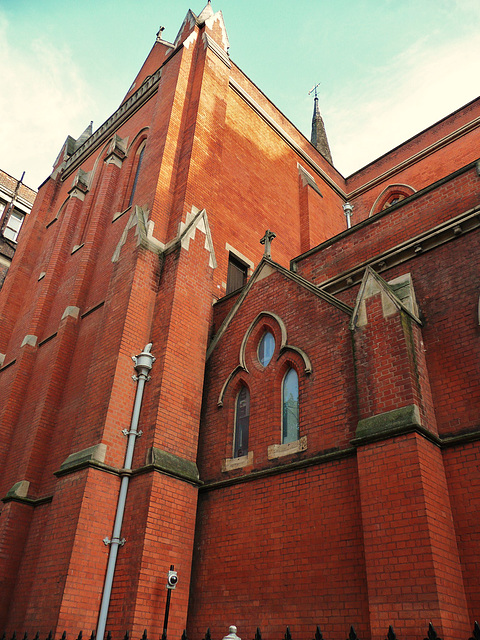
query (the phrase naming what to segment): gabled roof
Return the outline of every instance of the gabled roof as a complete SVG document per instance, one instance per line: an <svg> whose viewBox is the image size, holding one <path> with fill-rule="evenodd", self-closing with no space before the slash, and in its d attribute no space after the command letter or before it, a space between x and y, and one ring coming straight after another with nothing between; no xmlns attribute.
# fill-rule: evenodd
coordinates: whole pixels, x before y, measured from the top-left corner
<svg viewBox="0 0 480 640"><path fill-rule="evenodd" d="M247 284L240 293L236 302L222 323L212 340L207 350L206 358L209 358L216 346L252 289L257 282L267 277L274 272L278 272L286 278L293 281L298 285L350 316L352 315L353 309L332 295L320 289L304 278L280 265L269 258L263 257L261 261L254 271Z"/></svg>
<svg viewBox="0 0 480 640"><path fill-rule="evenodd" d="M415 309L410 309L398 296L395 292L394 288L390 285L377 273L369 266L367 266L359 290L351 318L350 325L350 329L353 330L359 325L364 324L365 306L365 300L378 292L387 297L392 305L412 318L421 327L422 323Z"/></svg>

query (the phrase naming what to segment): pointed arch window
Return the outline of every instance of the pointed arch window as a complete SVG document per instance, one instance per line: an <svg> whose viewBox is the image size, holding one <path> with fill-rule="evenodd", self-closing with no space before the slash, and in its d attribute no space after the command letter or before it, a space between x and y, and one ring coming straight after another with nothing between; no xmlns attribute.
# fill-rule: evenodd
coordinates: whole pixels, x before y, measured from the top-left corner
<svg viewBox="0 0 480 640"><path fill-rule="evenodd" d="M411 185L398 183L399 184L390 184L379 194L372 206L369 215L370 216L385 210L407 198L416 192L415 190Z"/></svg>
<svg viewBox="0 0 480 640"><path fill-rule="evenodd" d="M299 390L298 375L294 368L290 368L287 372L283 380L282 393L282 405L283 409L282 418L282 444L298 441L299 437Z"/></svg>
<svg viewBox="0 0 480 640"><path fill-rule="evenodd" d="M258 350L258 356L259 360L263 367L266 367L270 362L273 356L275 348L275 339L273 335L270 331L266 331L262 337L259 343Z"/></svg>
<svg viewBox="0 0 480 640"><path fill-rule="evenodd" d="M247 455L248 451L249 424L250 410L250 394L248 389L246 386L242 386L237 396L235 408L235 427L234 448L233 457L235 458Z"/></svg>
<svg viewBox="0 0 480 640"><path fill-rule="evenodd" d="M145 149L145 143L143 145L138 156L138 159L134 178L127 207L127 208L131 206L133 201L141 168L143 158Z"/></svg>

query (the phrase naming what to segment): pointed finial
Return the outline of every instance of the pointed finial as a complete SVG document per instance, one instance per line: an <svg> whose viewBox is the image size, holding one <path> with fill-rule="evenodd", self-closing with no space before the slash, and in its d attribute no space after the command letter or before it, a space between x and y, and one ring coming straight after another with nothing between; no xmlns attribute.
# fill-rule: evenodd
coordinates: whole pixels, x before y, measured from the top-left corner
<svg viewBox="0 0 480 640"><path fill-rule="evenodd" d="M201 12L198 16L197 20L199 25L201 26L207 20L212 16L214 15L214 12L212 8L210 0L207 3Z"/></svg>
<svg viewBox="0 0 480 640"><path fill-rule="evenodd" d="M269 230L266 230L265 234L260 241L261 244L265 245L264 256L264 257L269 258L271 258L271 243L274 238L276 238L276 234Z"/></svg>

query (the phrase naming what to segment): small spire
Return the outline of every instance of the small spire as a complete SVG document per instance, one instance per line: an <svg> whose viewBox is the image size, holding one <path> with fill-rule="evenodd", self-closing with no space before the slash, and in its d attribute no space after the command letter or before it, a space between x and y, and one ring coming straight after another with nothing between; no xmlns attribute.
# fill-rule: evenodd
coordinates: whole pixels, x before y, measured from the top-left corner
<svg viewBox="0 0 480 640"><path fill-rule="evenodd" d="M214 12L211 5L211 1L209 0L208 0L207 4L201 12L198 17L198 23L201 24L203 23L214 14Z"/></svg>
<svg viewBox="0 0 480 640"><path fill-rule="evenodd" d="M330 164L334 164L333 163L325 128L324 123L320 113L319 102L317 92L317 88L320 83L319 83L309 92L309 96L314 91L314 108L312 121L311 142Z"/></svg>
<svg viewBox="0 0 480 640"><path fill-rule="evenodd" d="M79 148L92 134L93 130L93 121L90 121L90 123L86 128L81 135L75 142L75 150Z"/></svg>

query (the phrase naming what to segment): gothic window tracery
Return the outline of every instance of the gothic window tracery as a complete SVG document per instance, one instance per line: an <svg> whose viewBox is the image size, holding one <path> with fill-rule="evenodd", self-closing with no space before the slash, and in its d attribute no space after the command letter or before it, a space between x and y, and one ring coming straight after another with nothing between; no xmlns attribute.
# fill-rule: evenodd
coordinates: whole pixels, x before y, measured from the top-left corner
<svg viewBox="0 0 480 640"><path fill-rule="evenodd" d="M224 381L217 403L220 409L226 401L227 411L225 417L228 425L226 451L232 451L222 462L222 471L236 470L253 464L257 443L264 442L267 447L267 458L271 460L305 451L307 447L307 436L300 434L300 371L303 385L304 375L312 373L312 365L308 356L301 348L289 343L285 324L279 316L269 311L262 311L255 318L245 332L240 348L239 361ZM250 429L250 416L253 424ZM258 451L260 460L263 454Z"/></svg>
<svg viewBox="0 0 480 640"><path fill-rule="evenodd" d="M404 199L405 199L406 195L402 193L394 193L387 199L382 208L382 210L384 210L390 207Z"/></svg>

